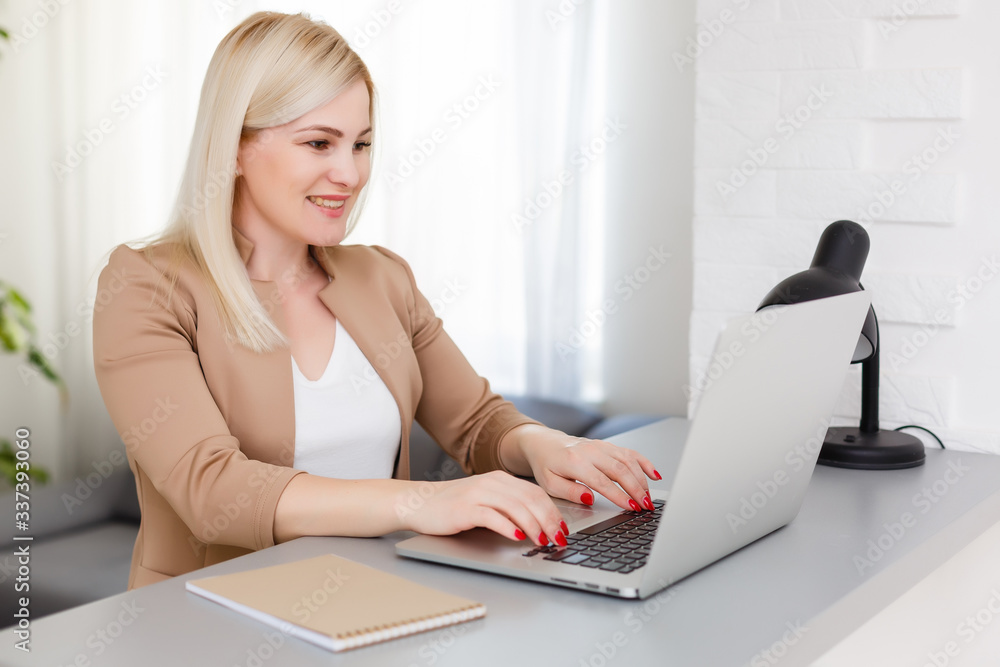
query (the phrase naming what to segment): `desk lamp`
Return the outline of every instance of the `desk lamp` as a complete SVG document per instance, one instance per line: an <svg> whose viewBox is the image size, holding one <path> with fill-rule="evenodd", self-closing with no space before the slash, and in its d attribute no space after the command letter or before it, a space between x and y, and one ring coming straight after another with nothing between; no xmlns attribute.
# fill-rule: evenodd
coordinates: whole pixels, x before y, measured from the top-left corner
<svg viewBox="0 0 1000 667"><path fill-rule="evenodd" d="M829 427L818 463L841 468L880 470L916 467L924 464L925 454L923 443L914 436L896 431L880 430L878 417L879 363L880 350L877 319L874 310L870 307L851 363L862 363L861 419L859 427ZM810 268L783 280L763 300L757 310L770 306L795 303L830 297L863 290L860 279L870 248L869 237L862 226L852 221L842 220L830 224L821 235Z"/></svg>

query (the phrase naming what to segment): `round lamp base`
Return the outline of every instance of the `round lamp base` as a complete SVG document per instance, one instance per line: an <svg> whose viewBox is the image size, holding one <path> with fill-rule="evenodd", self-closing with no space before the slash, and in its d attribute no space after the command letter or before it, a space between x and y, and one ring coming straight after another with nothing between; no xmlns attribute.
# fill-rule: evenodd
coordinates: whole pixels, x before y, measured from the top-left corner
<svg viewBox="0 0 1000 667"><path fill-rule="evenodd" d="M817 463L828 466L854 469L883 470L909 468L922 465L925 460L925 447L919 439L911 435L896 431L882 430L872 433L862 432L858 427L830 427L828 432Z"/></svg>

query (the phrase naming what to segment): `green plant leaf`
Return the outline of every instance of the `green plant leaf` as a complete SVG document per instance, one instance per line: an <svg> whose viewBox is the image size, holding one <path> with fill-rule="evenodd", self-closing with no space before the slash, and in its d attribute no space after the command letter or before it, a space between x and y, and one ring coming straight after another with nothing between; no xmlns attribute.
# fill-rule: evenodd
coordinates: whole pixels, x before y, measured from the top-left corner
<svg viewBox="0 0 1000 667"><path fill-rule="evenodd" d="M30 303L16 290L8 284L7 289L7 300L10 309L19 324L28 332L30 336L34 336L37 332L31 318L31 313L32 309Z"/></svg>
<svg viewBox="0 0 1000 667"><path fill-rule="evenodd" d="M56 384L62 384L62 379L51 366L46 358L39 349L32 344L28 350L28 361L42 372L45 377Z"/></svg>
<svg viewBox="0 0 1000 667"><path fill-rule="evenodd" d="M10 284L0 281L0 344L4 350L14 353L24 353L29 364L38 369L46 378L59 386L64 404L67 399L66 391L62 379L34 343L34 339L37 332L31 317L32 308L29 301Z"/></svg>
<svg viewBox="0 0 1000 667"><path fill-rule="evenodd" d="M0 478L4 479L13 487L16 483L16 470L15 455L11 443L4 439L0 441Z"/></svg>
<svg viewBox="0 0 1000 667"><path fill-rule="evenodd" d="M16 465L17 461L15 452L10 441L4 439L0 439L0 479L6 480L13 488L17 482L17 470ZM51 477L45 468L33 465L28 471L28 477L42 484L47 483Z"/></svg>
<svg viewBox="0 0 1000 667"><path fill-rule="evenodd" d="M19 311L30 315L31 309L30 303L15 289L11 286L7 286L7 293L11 303L19 308Z"/></svg>
<svg viewBox="0 0 1000 667"><path fill-rule="evenodd" d="M0 38L7 39L11 38L10 37L9 32L4 29L4 28L0 27Z"/></svg>
<svg viewBox="0 0 1000 667"><path fill-rule="evenodd" d="M9 301L0 301L0 342L2 342L5 349L11 352L18 352L22 351L26 348L30 333L26 331L17 315L9 305Z"/></svg>

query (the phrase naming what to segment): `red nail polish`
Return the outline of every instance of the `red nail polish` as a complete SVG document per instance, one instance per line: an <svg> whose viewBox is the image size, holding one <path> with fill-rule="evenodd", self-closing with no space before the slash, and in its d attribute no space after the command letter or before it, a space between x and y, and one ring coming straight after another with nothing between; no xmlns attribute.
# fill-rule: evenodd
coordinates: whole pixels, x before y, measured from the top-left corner
<svg viewBox="0 0 1000 667"><path fill-rule="evenodd" d="M519 529L516 529L514 535L516 540L520 541L526 539L526 536L524 532Z"/></svg>
<svg viewBox="0 0 1000 667"><path fill-rule="evenodd" d="M588 505L592 505L594 501L592 494L588 492L584 492L581 496L580 500L582 504Z"/></svg>
<svg viewBox="0 0 1000 667"><path fill-rule="evenodd" d="M658 480L662 480L662 477L660 473L654 469L654 474L656 479Z"/></svg>
<svg viewBox="0 0 1000 667"><path fill-rule="evenodd" d="M629 501L629 505L632 510L636 512L640 512L641 510L640 506L632 499L630 497Z"/></svg>
<svg viewBox="0 0 1000 667"><path fill-rule="evenodd" d="M642 504L646 509L651 511L655 509L655 508L648 494L643 498Z"/></svg>
<svg viewBox="0 0 1000 667"><path fill-rule="evenodd" d="M547 537L544 532L543 530L539 535L538 538L539 543L544 546L549 544L549 541Z"/></svg>
<svg viewBox="0 0 1000 667"><path fill-rule="evenodd" d="M567 541L565 537L562 533L558 532L555 535L555 541L558 546L567 546Z"/></svg>

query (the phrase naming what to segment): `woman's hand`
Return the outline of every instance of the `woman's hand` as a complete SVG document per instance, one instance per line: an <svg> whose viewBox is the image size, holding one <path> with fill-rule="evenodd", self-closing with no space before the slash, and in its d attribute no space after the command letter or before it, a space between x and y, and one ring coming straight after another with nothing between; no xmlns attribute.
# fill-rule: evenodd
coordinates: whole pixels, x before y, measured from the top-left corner
<svg viewBox="0 0 1000 667"><path fill-rule="evenodd" d="M513 540L528 539L539 545L548 544L550 540L561 547L566 545L567 528L560 513L547 493L536 485L500 470L461 479L439 482L418 482L396 498L396 512L406 529L433 535L449 535L477 527L484 527Z"/></svg>
<svg viewBox="0 0 1000 667"><path fill-rule="evenodd" d="M647 458L637 452L602 441L569 436L559 431L536 425L527 424L513 429L506 435L501 445L501 456L506 466L516 472L528 468L540 487L552 496L588 505L593 503L593 492L599 493L620 507L635 511L654 509L648 494L648 479L662 479Z"/></svg>

